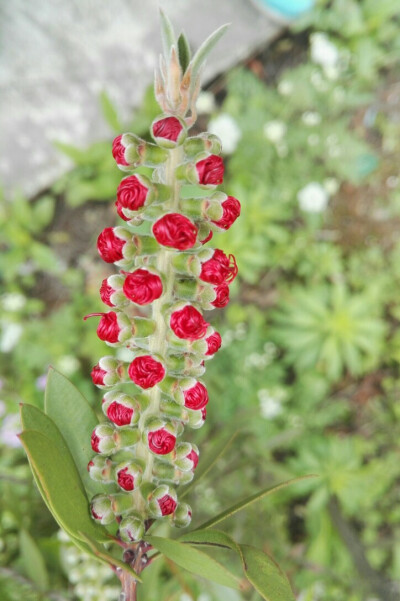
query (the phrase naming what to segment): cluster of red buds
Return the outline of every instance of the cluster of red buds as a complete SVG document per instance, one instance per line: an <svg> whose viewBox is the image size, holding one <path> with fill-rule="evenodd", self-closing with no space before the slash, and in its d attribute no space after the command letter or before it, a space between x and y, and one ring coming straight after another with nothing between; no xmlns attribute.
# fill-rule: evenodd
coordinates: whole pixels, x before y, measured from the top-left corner
<svg viewBox="0 0 400 601"><path fill-rule="evenodd" d="M156 94L164 112L151 125L152 144L128 132L114 139L112 152L119 168L127 174L117 188L116 209L124 224L116 227L106 227L98 237L97 248L102 259L117 266L120 272L110 276L101 283L100 296L108 312L92 314L101 317L96 334L111 347L124 347L130 355L130 360L120 360L112 356L103 357L91 371L94 384L105 391L102 408L108 420L94 428L91 441L95 455L88 465L90 477L111 487L109 493L97 495L91 501L91 516L103 524L118 523L120 539L129 542L140 540L144 533L146 521L167 516L175 526L186 527L191 521L191 508L179 500L176 487L191 481L199 459L197 446L182 440L185 427L198 428L204 424L209 399L207 389L201 379L205 370L205 361L213 357L221 346L221 336L203 316L203 312L223 307L229 302L229 286L237 275L236 259L220 250L206 247L214 233L229 229L240 214L240 204L237 199L214 189L223 182L224 169L219 138L207 133L188 138L187 131L193 121L193 113L186 119L185 85L177 79L178 91L156 82ZM177 68L172 54L170 72Z"/></svg>

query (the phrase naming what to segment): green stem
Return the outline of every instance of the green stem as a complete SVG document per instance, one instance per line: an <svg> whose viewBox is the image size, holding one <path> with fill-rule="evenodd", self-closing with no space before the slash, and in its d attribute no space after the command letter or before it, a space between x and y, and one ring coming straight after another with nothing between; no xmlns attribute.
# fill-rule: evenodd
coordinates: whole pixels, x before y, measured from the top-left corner
<svg viewBox="0 0 400 601"><path fill-rule="evenodd" d="M173 251L162 248L158 254L156 268L165 277L166 288L162 296L152 304L152 318L156 324L156 329L150 340L149 350L165 358L168 346L166 337L167 327L162 311L163 306L171 304L173 299L174 283L175 278L172 263ZM181 146L169 151L169 156L165 166L164 183L171 187L172 193L168 208L174 211L179 210L180 192L181 185L175 177L175 169L183 161L183 150ZM149 393L150 404L141 416L139 423L139 430L143 431L145 421L149 415L159 415L161 390L156 386ZM143 477L144 481L152 481L152 475L154 456L149 450L145 442L141 441L136 448L137 456L143 459L146 466ZM145 507L145 501L139 492L135 496L136 505L139 511Z"/></svg>

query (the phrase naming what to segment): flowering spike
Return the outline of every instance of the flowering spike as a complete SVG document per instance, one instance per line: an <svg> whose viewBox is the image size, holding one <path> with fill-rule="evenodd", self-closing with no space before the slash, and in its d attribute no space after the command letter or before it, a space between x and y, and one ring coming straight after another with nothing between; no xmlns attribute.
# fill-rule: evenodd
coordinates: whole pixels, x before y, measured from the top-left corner
<svg viewBox="0 0 400 601"><path fill-rule="evenodd" d="M234 256L206 246L214 232L228 230L240 215L240 204L237 199L215 190L223 181L224 169L219 138L209 133L188 137L188 128L196 119L195 104L200 85L200 75L205 57L222 33L223 27L210 37L191 60L185 39L181 38L177 45L172 26L162 12L164 52L155 81L155 92L162 111L149 127L154 144L141 139L131 132L120 135L113 142L112 153L119 168L126 173L116 191L116 210L124 225L106 228L99 234L97 245L99 254L106 263L114 263L120 270L102 281L99 295L109 310L87 315L84 319L96 316L100 318L97 330L98 337L112 347L126 347L123 361L110 356L102 357L92 371L94 385L106 390L101 406L106 420L94 429L91 440L94 456L87 466L92 479L113 487L118 493L98 495L92 499L91 512L94 519L104 524L119 522L119 538L126 544L140 540L149 521L164 517L177 527L187 526L191 519L191 507L179 501L177 488L192 479L199 459L199 448L181 439L186 427L199 428L204 424L209 396L205 384L199 379L204 373L206 360L211 359L221 346L221 337L204 318L202 311L226 306L229 300L229 286L238 273ZM182 197L181 190L188 183L208 193ZM152 175L144 176L136 170L142 166L151 167ZM146 229L138 229L146 221Z"/></svg>

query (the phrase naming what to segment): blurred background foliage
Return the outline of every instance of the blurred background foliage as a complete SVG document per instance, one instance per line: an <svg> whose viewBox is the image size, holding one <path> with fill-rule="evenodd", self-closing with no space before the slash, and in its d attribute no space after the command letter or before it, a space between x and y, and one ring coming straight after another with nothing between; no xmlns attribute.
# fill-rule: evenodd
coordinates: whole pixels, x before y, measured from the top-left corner
<svg viewBox="0 0 400 601"><path fill-rule="evenodd" d="M206 426L193 435L203 452L210 452L227 430L239 432L236 441L191 497L196 524L250 492L290 477L312 473L320 476L270 497L228 523L229 531L242 542L251 542L272 553L288 573L300 601L385 601L400 591L400 467L398 442L400 433L400 303L400 182L398 172L400 149L400 8L397 0L323 0L270 47L212 83L199 99L199 131L208 128L222 138L228 162L224 190L242 200L242 219L225 235L215 237L215 245L235 254L241 271L228 309L211 317L223 336L223 347L209 367L206 376L211 398ZM99 98L111 136L84 149L58 144L59 149L74 160L74 169L31 200L17 194L0 204L1 249L0 348L2 363L0 416L0 588L2 601L30 600L89 601L118 599L118 585L112 574L83 555L57 529L37 493L15 432L19 431L18 402L42 405L47 366L52 364L73 381L98 410L101 396L90 382L89 369L106 350L82 316L100 309L99 284L110 272L97 256L95 241L100 229L116 222L113 200L121 176L109 152L113 133L129 130L143 135L158 111L150 89L130 123L123 124L105 92ZM240 601L240 594L193 578L168 563L157 562L145 574L141 599ZM257 592L244 591L243 598L257 600Z"/></svg>

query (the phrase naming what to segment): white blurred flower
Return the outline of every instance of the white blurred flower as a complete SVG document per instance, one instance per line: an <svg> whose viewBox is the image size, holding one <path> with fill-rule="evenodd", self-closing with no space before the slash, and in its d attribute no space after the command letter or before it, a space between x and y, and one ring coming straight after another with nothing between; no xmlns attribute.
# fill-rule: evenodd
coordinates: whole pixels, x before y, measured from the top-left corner
<svg viewBox="0 0 400 601"><path fill-rule="evenodd" d="M310 50L311 60L315 63L321 65L328 77L335 78L331 76L338 72L338 68L340 59L340 54L338 48L329 39L324 33L317 32L312 34L310 37Z"/></svg>
<svg viewBox="0 0 400 601"><path fill-rule="evenodd" d="M210 121L208 127L209 132L219 137L222 143L223 154L232 154L235 150L242 135L241 131L236 121L228 113L222 113Z"/></svg>
<svg viewBox="0 0 400 601"><path fill-rule="evenodd" d="M263 132L266 138L270 141L275 144L280 143L286 133L287 129L286 125L283 121L277 120L272 120L264 124Z"/></svg>
<svg viewBox="0 0 400 601"><path fill-rule="evenodd" d="M22 446L17 435L21 430L21 426L19 416L18 414L8 414L3 420L2 425L0 431L0 443L12 448L16 448Z"/></svg>
<svg viewBox="0 0 400 601"><path fill-rule="evenodd" d="M74 374L78 370L80 366L80 362L75 356L71 355L66 355L59 358L56 363L57 369L63 373L68 376Z"/></svg>
<svg viewBox="0 0 400 601"><path fill-rule="evenodd" d="M276 396L271 394L271 392L266 389L260 389L257 394L259 400L260 406L260 412L262 417L266 419L272 419L276 417L281 414L283 410L282 408L281 399Z"/></svg>
<svg viewBox="0 0 400 601"><path fill-rule="evenodd" d="M314 111L307 111L303 113L302 118L302 120L306 126L315 126L321 123L321 116L318 112Z"/></svg>
<svg viewBox="0 0 400 601"><path fill-rule="evenodd" d="M213 93L209 91L202 91L199 95L196 104L196 109L199 114L208 114L213 112L216 108L215 101L215 97Z"/></svg>
<svg viewBox="0 0 400 601"><path fill-rule="evenodd" d="M0 351L6 353L10 352L14 348L18 342L22 334L23 330L22 326L17 323L8 323L2 322L2 333L0 339Z"/></svg>
<svg viewBox="0 0 400 601"><path fill-rule="evenodd" d="M2 308L6 311L12 312L15 311L15 312L20 310L24 307L26 303L26 299L24 295L17 293L9 293L2 295L1 300Z"/></svg>
<svg viewBox="0 0 400 601"><path fill-rule="evenodd" d="M283 80L278 83L277 89L280 94L284 96L288 96L289 95L293 92L294 88L294 87L293 83L287 80Z"/></svg>
<svg viewBox="0 0 400 601"><path fill-rule="evenodd" d="M326 208L329 200L329 196L325 188L320 184L316 182L311 182L298 192L297 197L299 203L300 209L307 212L316 213L323 212Z"/></svg>

